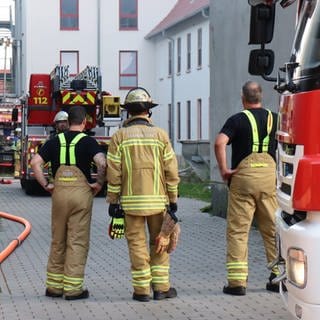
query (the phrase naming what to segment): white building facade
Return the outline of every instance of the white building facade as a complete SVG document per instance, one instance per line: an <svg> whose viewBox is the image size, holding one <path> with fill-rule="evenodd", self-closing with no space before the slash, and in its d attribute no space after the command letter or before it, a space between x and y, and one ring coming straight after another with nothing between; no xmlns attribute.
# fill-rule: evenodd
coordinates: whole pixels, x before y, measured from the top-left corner
<svg viewBox="0 0 320 320"><path fill-rule="evenodd" d="M168 130L177 154L182 154L182 142L194 142L209 141L209 25L209 0L80 0L15 0L16 10L15 54L21 71L21 94L28 93L29 78L32 73L50 73L56 65L70 65L70 74L76 74L89 65L100 67L102 78L102 89L120 97L122 101L130 88L137 86L145 87L160 106L154 109L153 117L156 124Z"/></svg>
<svg viewBox="0 0 320 320"><path fill-rule="evenodd" d="M30 73L49 73L57 64L69 64L71 73L76 73L82 70L88 65L99 66L102 74L102 89L119 96L124 97L130 86L144 85L154 91L154 77L155 67L153 57L153 45L144 39L145 35L169 12L177 0L150 0L144 1L130 0L17 0L16 7L22 13L20 18L21 24L21 33L16 35L16 38L21 40L22 52L22 72L24 76L23 80L22 91L27 92Z"/></svg>
<svg viewBox="0 0 320 320"><path fill-rule="evenodd" d="M208 147L209 137L210 79L209 46L209 1L203 0L194 1L186 0L180 0L165 19L145 37L154 44L156 66L155 79L155 99L160 103L160 107L156 108L153 113L159 124L167 130L172 138L175 150L178 155L184 154L188 158L188 154L201 157L204 155L199 149L199 144ZM205 152L205 158L210 154ZM183 150L186 145L190 146Z"/></svg>

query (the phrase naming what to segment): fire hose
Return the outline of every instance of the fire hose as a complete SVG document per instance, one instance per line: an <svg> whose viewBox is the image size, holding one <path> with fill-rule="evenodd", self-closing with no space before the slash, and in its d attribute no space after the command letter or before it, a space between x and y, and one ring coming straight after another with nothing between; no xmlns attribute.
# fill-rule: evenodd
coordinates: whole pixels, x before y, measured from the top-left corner
<svg viewBox="0 0 320 320"><path fill-rule="evenodd" d="M1 265L4 260L11 254L12 254L17 247L21 245L23 241L27 238L31 231L31 225L28 221L23 218L6 213L2 212L0 212L0 218L4 218L9 220L23 224L25 227L23 231L16 239L12 240L6 248L0 252L0 270L3 277L5 281L5 283L10 294L11 294L6 278L2 270ZM0 293L1 291L1 286L0 288Z"/></svg>
<svg viewBox="0 0 320 320"><path fill-rule="evenodd" d="M0 217L16 222L17 222L24 225L25 227L23 231L16 239L12 240L6 248L0 252L0 266L4 260L11 254L12 254L17 247L21 245L23 241L27 238L31 231L31 225L28 221L21 217L15 216L7 213L1 212L0 213Z"/></svg>

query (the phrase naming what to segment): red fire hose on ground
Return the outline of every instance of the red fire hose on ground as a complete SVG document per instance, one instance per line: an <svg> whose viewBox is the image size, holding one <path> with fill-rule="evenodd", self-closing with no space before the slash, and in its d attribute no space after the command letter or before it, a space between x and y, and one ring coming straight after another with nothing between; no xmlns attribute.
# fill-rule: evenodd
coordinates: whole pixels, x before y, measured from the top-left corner
<svg viewBox="0 0 320 320"><path fill-rule="evenodd" d="M4 250L0 252L0 265L17 247L21 245L23 241L27 238L31 231L31 225L28 221L23 218L6 213L2 212L0 212L0 217L16 222L17 222L24 225L25 227L23 231L16 239L12 240L9 244Z"/></svg>
<svg viewBox="0 0 320 320"><path fill-rule="evenodd" d="M28 221L23 218L6 213L2 212L0 212L0 218L4 218L24 225L24 227L25 227L23 231L16 239L12 240L6 248L0 252L0 270L3 277L5 281L6 286L10 294L11 294L11 292L1 267L2 262L11 254L12 254L17 247L21 245L23 241L27 238L31 231L31 225ZM0 288L0 293L1 291L1 286Z"/></svg>

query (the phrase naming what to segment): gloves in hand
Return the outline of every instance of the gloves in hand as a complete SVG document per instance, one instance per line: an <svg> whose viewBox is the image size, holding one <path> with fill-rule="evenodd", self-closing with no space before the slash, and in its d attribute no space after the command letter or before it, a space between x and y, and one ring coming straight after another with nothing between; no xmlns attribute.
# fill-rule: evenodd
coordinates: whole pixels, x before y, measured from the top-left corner
<svg viewBox="0 0 320 320"><path fill-rule="evenodd" d="M111 239L120 239L124 237L125 228L124 217L120 218L118 218L112 217L109 224L109 235Z"/></svg>
<svg viewBox="0 0 320 320"><path fill-rule="evenodd" d="M175 225L174 230L172 232L170 236L170 241L167 248L167 253L171 253L176 249L180 235L181 231L180 225L178 223L176 224Z"/></svg>
<svg viewBox="0 0 320 320"><path fill-rule="evenodd" d="M124 212L120 209L120 205L118 204L110 204L108 209L108 213L110 217L120 218L124 216L123 213Z"/></svg>
<svg viewBox="0 0 320 320"><path fill-rule="evenodd" d="M121 209L119 204L110 204L109 207L108 212L111 219L109 224L109 228L108 232L111 239L120 239L124 237L125 228L124 211Z"/></svg>
<svg viewBox="0 0 320 320"><path fill-rule="evenodd" d="M166 235L162 232L161 231L157 237L156 236L155 243L155 250L157 254L161 254L167 251L168 246L170 242L170 236Z"/></svg>
<svg viewBox="0 0 320 320"><path fill-rule="evenodd" d="M169 205L169 209L171 213L176 213L178 208L177 205L177 203L170 203Z"/></svg>

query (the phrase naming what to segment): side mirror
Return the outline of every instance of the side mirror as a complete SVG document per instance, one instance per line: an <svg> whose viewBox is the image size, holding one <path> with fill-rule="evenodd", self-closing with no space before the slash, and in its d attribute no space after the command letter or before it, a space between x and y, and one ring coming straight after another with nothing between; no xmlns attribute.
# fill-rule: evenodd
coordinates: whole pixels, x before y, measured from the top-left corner
<svg viewBox="0 0 320 320"><path fill-rule="evenodd" d="M250 35L249 44L263 44L270 43L273 37L274 26L275 20L275 4L270 5L260 4L255 6L251 6L250 29Z"/></svg>
<svg viewBox="0 0 320 320"><path fill-rule="evenodd" d="M249 74L254 75L269 75L272 73L274 66L274 53L272 50L266 49L255 49L257 50L253 50L250 52L249 63L249 69L248 67Z"/></svg>
<svg viewBox="0 0 320 320"><path fill-rule="evenodd" d="M11 114L12 122L17 122L18 120L18 108L13 108L12 111L12 116Z"/></svg>

